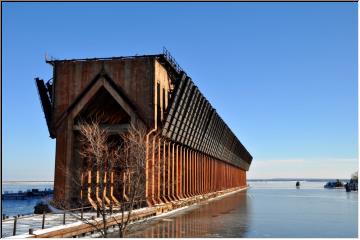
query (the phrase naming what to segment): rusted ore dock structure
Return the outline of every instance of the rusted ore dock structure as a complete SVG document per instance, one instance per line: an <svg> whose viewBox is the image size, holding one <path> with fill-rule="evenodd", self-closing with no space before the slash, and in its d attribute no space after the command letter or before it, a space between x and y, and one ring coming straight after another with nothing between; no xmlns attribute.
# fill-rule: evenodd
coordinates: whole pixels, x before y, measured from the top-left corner
<svg viewBox="0 0 360 240"><path fill-rule="evenodd" d="M158 154L147 153L146 166L146 179L144 201L148 207L177 202L208 194L242 188L246 186L246 173L253 158L199 90L192 80L179 66L167 51L162 54L125 57L61 60L46 61L53 66L53 78L46 82L37 77L36 81L51 139L56 137L56 153L54 199L70 204L79 198L87 198L90 204L95 197L96 179L94 171L87 175L86 179L80 179L86 167L79 153L79 135L78 126L80 119L85 119L99 112L105 113L101 123L109 132L117 134L128 130L130 124L139 124L148 130L147 139L151 145L160 140ZM125 185L120 190L114 188L117 178L121 178L124 173L109 173L107 197L115 201L122 198L127 189ZM82 186L76 186L68 176L64 174L64 169L82 182ZM161 139L157 140L152 137L161 133ZM166 166L160 169L155 166Z"/></svg>

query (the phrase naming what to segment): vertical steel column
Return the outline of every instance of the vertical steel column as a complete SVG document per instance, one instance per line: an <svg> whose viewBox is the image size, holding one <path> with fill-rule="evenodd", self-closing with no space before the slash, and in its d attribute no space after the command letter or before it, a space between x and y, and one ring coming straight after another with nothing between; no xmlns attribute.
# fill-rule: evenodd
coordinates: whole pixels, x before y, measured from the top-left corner
<svg viewBox="0 0 360 240"><path fill-rule="evenodd" d="M209 171L209 155L206 160L206 172L207 176L206 180L206 184L207 188L206 191L208 194L210 189L208 188L210 187L209 182L210 182L209 180L210 176Z"/></svg>
<svg viewBox="0 0 360 240"><path fill-rule="evenodd" d="M175 145L173 142L172 147L172 153L171 157L172 165L172 172L171 177L172 177L171 181L172 185L171 190L172 190L171 194L172 200L177 200L175 189L175 178L176 180L175 175Z"/></svg>
<svg viewBox="0 0 360 240"><path fill-rule="evenodd" d="M179 148L178 144L175 144L175 154L174 158L175 164L175 180L174 178L175 184L175 195L177 200L181 199L180 198L179 191L180 182L179 184L179 180L180 172L179 174L180 169L179 156Z"/></svg>
<svg viewBox="0 0 360 240"><path fill-rule="evenodd" d="M232 166L228 165L228 188L232 187L231 186L231 173L230 175L231 171L230 173L231 167Z"/></svg>
<svg viewBox="0 0 360 240"><path fill-rule="evenodd" d="M211 170L211 162L212 160L210 156L208 159L208 171L209 179L208 177L209 181L208 179L209 183L208 192L211 192L211 177L212 179Z"/></svg>
<svg viewBox="0 0 360 240"><path fill-rule="evenodd" d="M191 190L192 184L192 169L193 171L192 166L192 150L189 149L188 152L188 159L189 169L188 174L189 172L188 185L188 196L191 197L192 195L191 191L192 189Z"/></svg>
<svg viewBox="0 0 360 240"><path fill-rule="evenodd" d="M232 185L232 187L235 187L234 178L235 175L234 168L232 165L231 171L232 175L231 173Z"/></svg>
<svg viewBox="0 0 360 240"><path fill-rule="evenodd" d="M156 192L155 183L155 174L156 176L155 167L155 148L156 144L155 143L156 139L157 138L153 137L152 146L153 144L152 151L151 169L151 195L150 193L151 198L151 202L152 204L156 204L155 197L155 190Z"/></svg>
<svg viewBox="0 0 360 240"><path fill-rule="evenodd" d="M185 179L186 181L186 159L185 150L183 146L182 148L182 176L182 194L183 198L186 198L185 194L186 192L185 193L186 184Z"/></svg>
<svg viewBox="0 0 360 240"><path fill-rule="evenodd" d="M205 166L206 157L204 154L203 159L203 164L201 170L202 168L203 176L202 182L203 186L203 192L205 195L206 191L206 187L205 182L206 177Z"/></svg>
<svg viewBox="0 0 360 240"><path fill-rule="evenodd" d="M230 175L231 171L230 173L231 166L229 165L228 165L228 188L232 187L231 186L231 173Z"/></svg>
<svg viewBox="0 0 360 240"><path fill-rule="evenodd" d="M213 186L214 176L213 167L214 159L212 158L210 158L210 192L214 192Z"/></svg>
<svg viewBox="0 0 360 240"><path fill-rule="evenodd" d="M191 160L191 151L192 150L188 149L188 167L189 165L188 174L189 172L188 179L188 197L191 197L191 177L192 173Z"/></svg>
<svg viewBox="0 0 360 240"><path fill-rule="evenodd" d="M208 193L208 180L209 176L208 171L208 156L206 156L205 161L205 193Z"/></svg>
<svg viewBox="0 0 360 240"><path fill-rule="evenodd" d="M220 169L220 174L221 178L220 179L220 190L223 190L223 177L224 179L223 172L223 162L221 161L219 161Z"/></svg>
<svg viewBox="0 0 360 240"><path fill-rule="evenodd" d="M180 148L179 155L179 172L178 170L179 176L178 181L179 185L179 189L178 187L179 192L179 196L182 200L184 198L183 193L183 173L184 169L182 160L183 160L182 150L182 146L178 147Z"/></svg>
<svg viewBox="0 0 360 240"><path fill-rule="evenodd" d="M223 170L223 189L226 189L226 166L224 162L222 162Z"/></svg>
<svg viewBox="0 0 360 240"><path fill-rule="evenodd" d="M155 204L154 197L154 186L155 182L154 175L155 172L154 171L155 165L154 167L155 153L155 137L153 137L152 141L151 156L149 159L149 176L148 174L149 180L149 201L150 205L154 205Z"/></svg>
<svg viewBox="0 0 360 240"><path fill-rule="evenodd" d="M224 190L225 188L225 166L224 162L221 162L222 180L221 178L222 185L221 183L222 187L221 185L221 190Z"/></svg>
<svg viewBox="0 0 360 240"><path fill-rule="evenodd" d="M189 176L189 197L192 197L192 178L193 174L192 159L192 150L189 150L189 169L190 167Z"/></svg>
<svg viewBox="0 0 360 240"><path fill-rule="evenodd" d="M213 175L214 173L213 178L213 192L216 192L216 168L215 163L216 165L216 159L213 159Z"/></svg>
<svg viewBox="0 0 360 240"><path fill-rule="evenodd" d="M191 156L190 161L191 159L190 163L191 161L191 179L190 192L191 196L194 196L194 186L193 188L194 184L194 164L193 166L194 160L193 162L194 158L194 153L195 152L191 151Z"/></svg>
<svg viewBox="0 0 360 240"><path fill-rule="evenodd" d="M204 167L203 165L204 171L204 194L208 193L207 192L207 171L206 166L207 160L207 156L204 156Z"/></svg>
<svg viewBox="0 0 360 240"><path fill-rule="evenodd" d="M230 165L226 164L227 169L226 170L227 178L226 185L227 183L226 187L228 190L230 183L229 170L229 166Z"/></svg>
<svg viewBox="0 0 360 240"><path fill-rule="evenodd" d="M229 188L228 187L228 181L229 183L228 174L228 166L225 162L225 189Z"/></svg>
<svg viewBox="0 0 360 240"><path fill-rule="evenodd" d="M167 167L168 165L167 172L167 198L169 201L173 201L172 194L172 181L171 183L172 178L171 177L172 173L171 169L172 165L171 150L171 144L172 143L168 142L167 155Z"/></svg>
<svg viewBox="0 0 360 240"><path fill-rule="evenodd" d="M221 166L220 161L217 160L217 191L220 191L221 189Z"/></svg>
<svg viewBox="0 0 360 240"><path fill-rule="evenodd" d="M187 195L188 197L192 196L190 194L190 188L191 182L190 184L191 176L191 171L190 156L191 158L190 153L190 151L187 147L187 175L188 173L187 178Z"/></svg>
<svg viewBox="0 0 360 240"><path fill-rule="evenodd" d="M204 168L203 166L204 170L204 192L206 195L207 191L207 167L206 169L207 165L207 156L205 156L204 159Z"/></svg>
<svg viewBox="0 0 360 240"><path fill-rule="evenodd" d="M212 162L213 160L211 156L209 159L209 192L212 192L212 182L213 178L212 171Z"/></svg>
<svg viewBox="0 0 360 240"><path fill-rule="evenodd" d="M183 172L182 189L183 197L186 198L187 198L186 193L186 181L187 173L186 156L186 148L185 150L183 146L182 152L183 150L183 160L182 158L183 165L182 174Z"/></svg>
<svg viewBox="0 0 360 240"><path fill-rule="evenodd" d="M216 168L216 164L217 160L215 158L214 160L214 164L213 162L214 168L213 170L214 174L214 180L213 185L214 183L213 191L216 192L217 190L216 184L217 182L217 177Z"/></svg>
<svg viewBox="0 0 360 240"><path fill-rule="evenodd" d="M183 172L182 170L183 176L183 185L182 190L184 198L187 198L186 191L186 185L187 171L186 156L186 150L183 146Z"/></svg>
<svg viewBox="0 0 360 240"><path fill-rule="evenodd" d="M157 165L156 177L157 175L156 182L156 201L158 204L162 203L161 198L161 179L161 141L162 140L158 139L158 147L157 158L157 162L156 167Z"/></svg>
<svg viewBox="0 0 360 240"><path fill-rule="evenodd" d="M199 195L199 177L198 179L199 175L198 160L198 154L199 156L198 152L196 152L195 159L195 164L196 174L196 178L195 182L196 180L195 189L196 195Z"/></svg>
<svg viewBox="0 0 360 240"><path fill-rule="evenodd" d="M164 141L162 145L163 145L162 151L161 164L161 188L160 197L162 201L166 203L167 202L166 190L167 184L166 179L167 181L166 172L167 168L166 153L166 141Z"/></svg>
<svg viewBox="0 0 360 240"><path fill-rule="evenodd" d="M227 170L228 168L227 164L224 163L225 169L225 181L224 184L226 190L227 188L228 181L228 177Z"/></svg>
<svg viewBox="0 0 360 240"><path fill-rule="evenodd" d="M196 195L194 193L194 182L195 184L194 177L195 176L194 173L195 170L194 165L194 151L191 151L191 196L192 196Z"/></svg>
<svg viewBox="0 0 360 240"><path fill-rule="evenodd" d="M227 179L226 181L227 176L226 171L226 167L227 167L225 163L223 163L224 169L224 189L226 189Z"/></svg>
<svg viewBox="0 0 360 240"><path fill-rule="evenodd" d="M200 165L201 173L201 194L204 194L205 191L204 188L205 190L204 185L204 154L201 154L201 167Z"/></svg>
<svg viewBox="0 0 360 240"><path fill-rule="evenodd" d="M230 178L231 182L230 180L231 186L231 188L234 187L233 177L234 173L233 170L233 166L230 166Z"/></svg>
<svg viewBox="0 0 360 240"><path fill-rule="evenodd" d="M228 184L227 188L230 188L231 186L231 174L230 173L231 167L228 163L227 166L228 170L227 168L228 178Z"/></svg>
<svg viewBox="0 0 360 240"><path fill-rule="evenodd" d="M198 172L198 194L200 195L202 194L201 189L201 162L202 154L200 153L198 153L198 168L197 166Z"/></svg>
<svg viewBox="0 0 360 240"><path fill-rule="evenodd" d="M208 160L208 191L210 194L211 190L211 170L210 166L211 162L211 158L209 155Z"/></svg>
<svg viewBox="0 0 360 240"><path fill-rule="evenodd" d="M213 169L214 159L212 158L211 157L210 168L211 166L210 170L211 168L210 174L211 178L210 179L211 186L210 188L211 192L214 192L214 185L213 187L214 179L214 174Z"/></svg>
<svg viewBox="0 0 360 240"><path fill-rule="evenodd" d="M197 195L195 193L195 169L196 171L195 166L195 153L196 152L192 151L192 159L191 157L192 161L192 183L191 192L192 196L193 196Z"/></svg>

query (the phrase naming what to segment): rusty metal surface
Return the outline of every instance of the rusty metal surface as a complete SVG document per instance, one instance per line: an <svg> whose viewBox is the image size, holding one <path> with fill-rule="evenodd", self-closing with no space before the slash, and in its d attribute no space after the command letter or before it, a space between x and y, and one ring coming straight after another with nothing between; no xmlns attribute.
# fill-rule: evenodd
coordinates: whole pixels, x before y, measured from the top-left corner
<svg viewBox="0 0 360 240"><path fill-rule="evenodd" d="M246 185L246 171L251 163L252 157L196 86L181 68L173 62L168 61L166 55L151 55L147 56L101 59L90 59L50 61L54 68L54 78L51 86L45 86L42 81L37 82L50 132L56 137L55 192L55 199L64 199L68 201L79 196L79 188L74 187L70 178L63 173L64 169L70 169L74 172L78 171L79 175L83 173L84 167L79 156L76 130L77 118L85 119L95 112L104 110L107 115L103 123L116 131L116 127L128 124L138 118L150 130L155 124L156 130L162 132L163 138L152 138L150 144L159 146L156 153L147 152L146 169L147 178L145 199L149 205L164 203L170 203L200 195ZM123 196L124 189L116 189L109 195L119 199ZM114 184L117 178L123 177L123 172L116 172L109 184ZM89 183L85 182L81 189L90 187L97 182L93 173L94 179Z"/></svg>

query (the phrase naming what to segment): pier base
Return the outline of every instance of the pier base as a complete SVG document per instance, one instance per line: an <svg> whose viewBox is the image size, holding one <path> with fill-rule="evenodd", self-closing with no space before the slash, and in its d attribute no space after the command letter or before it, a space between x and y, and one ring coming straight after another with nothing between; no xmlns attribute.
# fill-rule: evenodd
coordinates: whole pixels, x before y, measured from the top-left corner
<svg viewBox="0 0 360 240"><path fill-rule="evenodd" d="M249 187L239 187L216 192L206 194L192 197L187 199L179 200L167 203L160 204L150 207L134 210L133 211L130 217L131 221L135 222L139 220L155 216L161 217L161 214L170 212L177 209L210 200L247 189ZM48 238L52 237L61 238L67 238L72 237L81 236L85 234L93 232L102 227L103 223L101 217L89 220L90 224L80 221L73 223L59 226L55 226L47 229L42 229L34 231L30 234L26 234L14 236L8 238ZM107 227L115 226L119 222L122 217L121 213L117 214L113 214L107 218Z"/></svg>

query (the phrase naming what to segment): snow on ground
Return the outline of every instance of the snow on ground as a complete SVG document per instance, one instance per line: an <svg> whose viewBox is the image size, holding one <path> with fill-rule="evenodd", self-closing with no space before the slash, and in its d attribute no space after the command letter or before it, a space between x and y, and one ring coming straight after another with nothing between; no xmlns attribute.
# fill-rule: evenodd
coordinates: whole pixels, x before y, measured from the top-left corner
<svg viewBox="0 0 360 240"><path fill-rule="evenodd" d="M29 229L32 227L33 231L40 230L42 227L42 222L43 214L34 215L29 215L18 218L17 222L16 231L16 235L25 234L29 233ZM45 221L45 229L56 226L63 227L63 213L52 213L46 214ZM10 218L2 221L2 237L8 237L13 236L14 218ZM146 219L146 221L154 219L161 218L174 214L178 212L186 209L191 206L185 206L174 210L151 217ZM65 218L66 224L80 222L80 213L75 213L71 214L67 213ZM205 202L216 200L220 199L228 195L233 194L247 188L243 188L232 192L226 193L210 199L207 199ZM87 219L91 219L92 215L96 217L96 212L84 212L83 217ZM94 237L98 237L98 232L92 235L87 233L87 236ZM139 211L145 210L143 209L137 209L133 211L133 214ZM145 220L141 220L133 223L139 223ZM191 205L192 206L197 205L198 203ZM114 229L110 230L114 232ZM116 216L117 214L112 215Z"/></svg>
<svg viewBox="0 0 360 240"><path fill-rule="evenodd" d="M35 231L42 228L42 222L43 214L32 214L34 215L29 215L21 217L17 219L16 230L16 235L24 234L29 233L29 229L31 228ZM49 213L51 214L46 214L45 219L45 224L44 228L46 229L51 227L63 225L63 214L55 214ZM6 237L13 236L14 222L14 218L10 218L2 221L2 237ZM80 213L72 214L67 213L65 219L65 224L73 223L79 221ZM83 217L89 219L93 216L96 216L96 212L92 213L84 213Z"/></svg>

